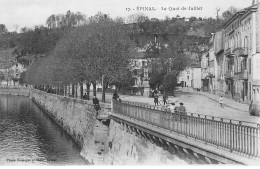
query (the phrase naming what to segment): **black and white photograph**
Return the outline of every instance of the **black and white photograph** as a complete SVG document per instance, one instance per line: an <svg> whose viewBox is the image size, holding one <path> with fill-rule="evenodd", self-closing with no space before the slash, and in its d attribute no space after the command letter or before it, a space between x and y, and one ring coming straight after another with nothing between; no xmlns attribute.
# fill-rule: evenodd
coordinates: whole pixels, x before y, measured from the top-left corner
<svg viewBox="0 0 260 169"><path fill-rule="evenodd" d="M0 167L13 166L19 167L28 166L87 166L132 166L167 166L173 167L184 166L188 167L201 166L260 166L260 0L83 0L0 0Z"/></svg>

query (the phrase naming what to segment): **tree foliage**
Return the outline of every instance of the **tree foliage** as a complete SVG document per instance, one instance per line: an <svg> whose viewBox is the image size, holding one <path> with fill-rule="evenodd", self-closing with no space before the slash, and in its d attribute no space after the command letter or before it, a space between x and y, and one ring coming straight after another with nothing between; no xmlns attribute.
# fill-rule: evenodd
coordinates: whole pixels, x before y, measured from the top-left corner
<svg viewBox="0 0 260 169"><path fill-rule="evenodd" d="M8 31L5 25L6 24L0 24L0 34L5 33L9 32Z"/></svg>
<svg viewBox="0 0 260 169"><path fill-rule="evenodd" d="M227 10L222 13L222 17L223 21L224 22L228 21L236 12L237 14L238 9L232 6L227 9L229 10Z"/></svg>
<svg viewBox="0 0 260 169"><path fill-rule="evenodd" d="M90 18L90 23L87 25L81 26L74 29L64 37L59 40L54 50L47 57L43 57L37 60L28 70L26 74L27 82L33 84L39 84L61 86L61 85L74 84L86 82L90 82L94 84L101 81L102 76L104 76L104 86L108 86L109 83L114 83L126 76L128 72L128 66L130 55L130 48L132 47L132 43L126 33L123 26L119 23L114 21L106 15L100 13Z"/></svg>
<svg viewBox="0 0 260 169"><path fill-rule="evenodd" d="M5 76L3 72L1 70L0 73L0 82L2 82L5 78Z"/></svg>
<svg viewBox="0 0 260 169"><path fill-rule="evenodd" d="M178 77L176 73L177 72L169 72L171 73L167 73L163 78L163 82L162 84L163 88L163 92L166 92L170 94L173 94L176 86L177 86L177 77Z"/></svg>
<svg viewBox="0 0 260 169"><path fill-rule="evenodd" d="M86 21L86 16L80 12L76 12L76 13L70 11L70 10L65 14L61 14L55 15L53 14L48 17L46 21L46 24L48 28L52 29L57 28L74 27L82 26L82 25L86 24L87 20Z"/></svg>

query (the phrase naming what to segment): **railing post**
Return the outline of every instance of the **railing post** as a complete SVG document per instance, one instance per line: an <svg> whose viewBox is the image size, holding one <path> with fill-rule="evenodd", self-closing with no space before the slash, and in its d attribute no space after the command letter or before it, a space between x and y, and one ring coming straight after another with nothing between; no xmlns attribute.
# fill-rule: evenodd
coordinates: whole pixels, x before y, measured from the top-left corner
<svg viewBox="0 0 260 169"><path fill-rule="evenodd" d="M257 128L256 141L257 150L256 151L256 156L259 157L260 157L260 139L259 141L260 133L260 124L257 124Z"/></svg>
<svg viewBox="0 0 260 169"><path fill-rule="evenodd" d="M229 148L231 153L233 149L233 144L232 143L233 139L232 135L233 137L233 131L232 130L233 126L232 128L233 124L232 126L232 121L231 119L229 125L230 125L229 129L230 133Z"/></svg>

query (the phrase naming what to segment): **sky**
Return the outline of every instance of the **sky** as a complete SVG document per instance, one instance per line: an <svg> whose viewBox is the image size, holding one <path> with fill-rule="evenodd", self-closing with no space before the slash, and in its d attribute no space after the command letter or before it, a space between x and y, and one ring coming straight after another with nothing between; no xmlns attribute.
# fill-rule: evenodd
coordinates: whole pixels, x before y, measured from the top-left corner
<svg viewBox="0 0 260 169"><path fill-rule="evenodd" d="M46 25L46 21L49 16L53 14L65 14L69 9L72 13L78 11L86 15L87 17L92 16L99 12L99 11L108 15L113 18L118 17L116 16L126 17L134 13L140 12L146 15L150 18L154 18L163 19L167 16L172 17L179 15L182 17L188 17L192 16L199 17L216 17L216 8L220 8L220 13L226 10L231 6L242 9L251 5L253 0L0 0L0 24L5 24L9 31L14 31L16 26L19 26L17 30L18 31L23 27L33 27L37 25ZM138 7L153 7L155 11L149 11L137 10ZM198 10L189 10L190 7L197 7Z"/></svg>

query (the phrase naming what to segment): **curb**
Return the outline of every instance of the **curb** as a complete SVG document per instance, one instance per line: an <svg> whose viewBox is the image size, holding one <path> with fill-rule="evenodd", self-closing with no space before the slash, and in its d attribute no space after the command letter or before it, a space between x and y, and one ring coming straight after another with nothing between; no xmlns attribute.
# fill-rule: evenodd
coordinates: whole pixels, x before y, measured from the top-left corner
<svg viewBox="0 0 260 169"><path fill-rule="evenodd" d="M230 106L226 104L223 104L224 106L237 110L245 112L249 113L248 112L248 111L241 110L234 107ZM219 102L217 100L210 97L206 95L199 93L197 94L202 95L209 98L210 99L216 102Z"/></svg>

